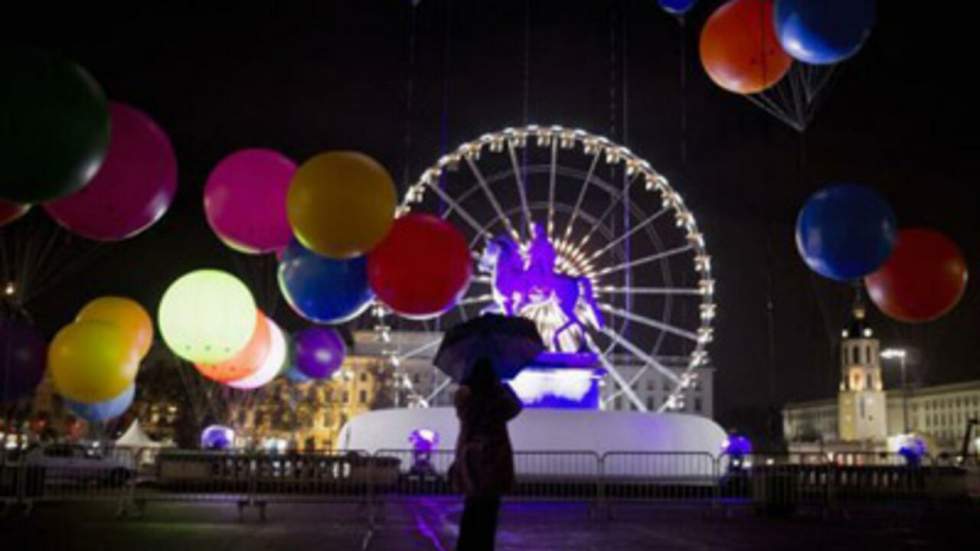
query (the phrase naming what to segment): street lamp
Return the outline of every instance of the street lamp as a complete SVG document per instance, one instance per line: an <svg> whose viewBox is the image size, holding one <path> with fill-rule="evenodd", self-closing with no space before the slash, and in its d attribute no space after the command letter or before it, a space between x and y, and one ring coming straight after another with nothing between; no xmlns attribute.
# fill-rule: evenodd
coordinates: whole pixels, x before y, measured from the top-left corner
<svg viewBox="0 0 980 551"><path fill-rule="evenodd" d="M908 415L908 390L906 374L906 361L907 353L905 349L889 348L882 351L880 355L882 359L890 360L898 358L901 372L901 383L903 391L903 419L904 433L908 434L909 430Z"/></svg>

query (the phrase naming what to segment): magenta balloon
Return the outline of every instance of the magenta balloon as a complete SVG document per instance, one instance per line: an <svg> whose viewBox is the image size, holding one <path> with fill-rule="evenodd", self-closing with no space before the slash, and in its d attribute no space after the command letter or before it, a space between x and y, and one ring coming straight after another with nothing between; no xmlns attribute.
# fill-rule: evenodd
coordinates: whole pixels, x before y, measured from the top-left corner
<svg viewBox="0 0 980 551"><path fill-rule="evenodd" d="M163 216L171 204L177 189L177 161L169 138L151 118L133 107L117 102L110 102L111 125L110 142L105 160L89 184L76 193L44 205L47 212L62 226L84 237L98 241L115 241L131 237L145 230Z"/></svg>
<svg viewBox="0 0 980 551"><path fill-rule="evenodd" d="M340 334L334 328L320 327L312 327L298 333L294 340L295 366L306 376L315 379L324 379L329 377L341 367L346 355L346 346Z"/></svg>
<svg viewBox="0 0 980 551"><path fill-rule="evenodd" d="M207 220L214 231L225 244L238 251L251 254L268 253L283 249L288 245L292 235L286 212L286 197L291 179L296 169L296 164L278 152L265 149L246 149L234 153L222 159L209 175L204 192L204 203Z"/></svg>

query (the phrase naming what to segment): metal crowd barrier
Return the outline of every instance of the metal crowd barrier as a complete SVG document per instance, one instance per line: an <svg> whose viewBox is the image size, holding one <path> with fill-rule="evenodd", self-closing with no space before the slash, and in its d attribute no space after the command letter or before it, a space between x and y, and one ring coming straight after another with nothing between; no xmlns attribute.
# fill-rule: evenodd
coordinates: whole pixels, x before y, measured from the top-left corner
<svg viewBox="0 0 980 551"><path fill-rule="evenodd" d="M0 450L0 502L6 510L18 505L28 512L36 502L104 502L114 505L118 514L142 514L149 503L169 501L236 504L240 517L248 506L257 508L262 519L268 504L346 502L375 522L387 502L425 498L460 499L448 476L454 457L453 451L381 450L373 454L362 452L309 452L280 454L142 449L100 449L55 445L24 451ZM568 501L588 504L590 511L606 510L618 503L665 503L685 505L748 506L769 514L791 514L811 506L826 511L867 502L918 502L967 495L967 471L924 457L919 465L910 465L902 455L876 453L711 455L706 453L610 452L600 456L593 452L545 451L514 453L516 482L506 501Z"/></svg>

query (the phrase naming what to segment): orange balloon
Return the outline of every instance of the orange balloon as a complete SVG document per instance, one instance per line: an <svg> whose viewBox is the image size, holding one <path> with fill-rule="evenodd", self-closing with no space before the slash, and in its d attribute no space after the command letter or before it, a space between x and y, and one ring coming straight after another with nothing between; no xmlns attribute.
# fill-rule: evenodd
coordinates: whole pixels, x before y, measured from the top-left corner
<svg viewBox="0 0 980 551"><path fill-rule="evenodd" d="M255 373L263 364L269 353L272 338L267 318L261 311L257 310L257 318L254 331L247 345L233 357L223 362L212 364L199 363L194 365L202 375L212 380L222 383L226 383L242 379Z"/></svg>
<svg viewBox="0 0 980 551"><path fill-rule="evenodd" d="M718 8L708 19L702 31L700 41L700 54L702 63L710 78L719 86L731 92L742 94L752 94L764 91L779 82L792 66L792 59L782 48L775 35L772 0L731 0Z"/></svg>

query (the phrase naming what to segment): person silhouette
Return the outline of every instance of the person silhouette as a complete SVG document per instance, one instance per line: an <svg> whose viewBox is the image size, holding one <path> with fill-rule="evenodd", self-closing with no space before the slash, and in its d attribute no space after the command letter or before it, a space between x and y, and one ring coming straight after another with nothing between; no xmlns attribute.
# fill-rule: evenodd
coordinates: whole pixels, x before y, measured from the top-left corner
<svg viewBox="0 0 980 551"><path fill-rule="evenodd" d="M501 383L489 358L483 358L476 361L457 391L454 400L460 427L455 460L450 470L450 477L455 488L465 494L465 502L456 551L493 551L501 496L511 489L515 478L513 452L506 423L517 416L522 408L520 400L509 386Z"/></svg>

